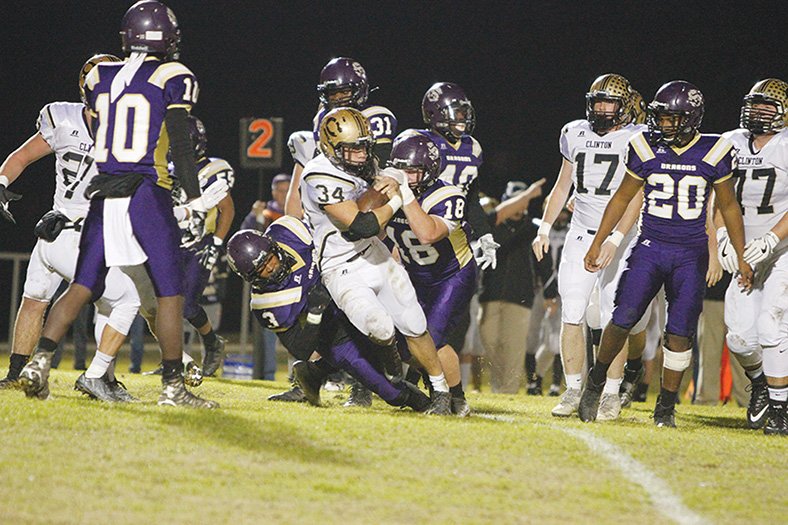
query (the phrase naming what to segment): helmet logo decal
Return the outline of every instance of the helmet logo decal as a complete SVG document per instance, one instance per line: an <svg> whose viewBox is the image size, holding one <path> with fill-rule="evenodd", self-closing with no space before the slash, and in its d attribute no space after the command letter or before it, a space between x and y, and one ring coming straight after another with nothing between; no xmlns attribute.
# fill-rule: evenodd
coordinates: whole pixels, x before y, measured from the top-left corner
<svg viewBox="0 0 788 525"><path fill-rule="evenodd" d="M355 73L360 76L365 76L366 74L364 69L361 64L357 62L352 62L352 67Z"/></svg>
<svg viewBox="0 0 788 525"><path fill-rule="evenodd" d="M335 137L342 133L342 128L340 123L338 119L334 117L329 117L326 121L325 127L326 131L330 136Z"/></svg>
<svg viewBox="0 0 788 525"><path fill-rule="evenodd" d="M427 99L431 102L436 102L439 98L439 97L442 92L441 88L440 87L436 87L428 92L426 95Z"/></svg>
<svg viewBox="0 0 788 525"><path fill-rule="evenodd" d="M436 160L438 159L440 155L437 147L431 140L427 145L428 149L428 154L431 160Z"/></svg>
<svg viewBox="0 0 788 525"><path fill-rule="evenodd" d="M690 89L688 92L688 100L691 105L695 107L700 107L703 103L703 95L699 90L695 89Z"/></svg>

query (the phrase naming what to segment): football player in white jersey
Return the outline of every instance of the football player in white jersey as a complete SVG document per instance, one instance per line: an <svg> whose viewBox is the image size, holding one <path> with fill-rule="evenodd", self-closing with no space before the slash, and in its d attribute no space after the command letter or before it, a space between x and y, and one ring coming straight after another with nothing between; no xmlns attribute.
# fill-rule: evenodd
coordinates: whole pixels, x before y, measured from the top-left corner
<svg viewBox="0 0 788 525"><path fill-rule="evenodd" d="M766 434L788 435L788 314L788 197L788 83L778 79L770 78L757 82L744 98L740 119L741 128L722 135L732 142L737 150L738 167L735 171L737 195L742 209L746 242L744 258L755 270L756 276L751 294L741 293L733 280L725 295L725 318L728 346L744 369L752 383L751 398L747 413L748 425L753 429L763 427ZM735 275L739 267L724 226L717 231L719 257L724 268ZM722 226L721 218L716 225Z"/></svg>
<svg viewBox="0 0 788 525"><path fill-rule="evenodd" d="M307 220L313 232L318 265L322 274L322 280L337 305L360 331L385 349L382 354L388 376L401 376L401 366L396 357L395 328L406 337L410 352L429 374L433 390L432 403L428 413L450 415L451 396L434 343L427 329L426 318L405 269L396 262L387 248L378 237L384 225L402 205L397 180L385 177L377 178L377 168L372 151L374 140L368 121L360 111L350 108L338 108L325 115L319 127L321 153L304 167L301 199ZM392 198L387 203L368 211L361 211L356 202L373 181L377 189Z"/></svg>
<svg viewBox="0 0 788 525"><path fill-rule="evenodd" d="M83 194L91 179L97 172L92 156L93 140L89 130L90 117L84 104L84 79L96 64L107 61L120 62L118 58L111 55L95 55L84 64L80 73L79 86L83 103L56 102L46 105L40 112L37 123L38 131L19 148L8 156L0 167L0 194L12 182L17 179L28 165L49 154L55 154L55 190L53 210L47 213L35 228L39 238L32 253L24 287L24 292L14 328L14 339L8 376L0 382L0 388L17 388L19 375L36 345L47 306L63 279L69 281L73 279L78 256L81 226L90 204ZM105 325L107 330L95 332L99 348L89 368L77 381L76 388L93 397L105 397L109 400L129 401L129 395L108 370L136 315L139 305L139 298L131 280L118 269L114 269L107 276L105 292L96 303L99 329ZM45 398L49 395L48 387L42 390L38 397Z"/></svg>
<svg viewBox="0 0 788 525"><path fill-rule="evenodd" d="M639 212L639 204L635 198L614 232L604 244L599 261L601 272L592 274L584 269L583 258L594 237L607 203L622 180L625 169L625 157L630 137L645 127L632 123L636 113L633 107L633 89L625 78L616 74L605 74L595 79L586 95L586 119L571 122L562 129L559 147L564 158L556 183L547 200L538 234L533 243L533 250L540 261L550 246L550 230L566 202L570 188L574 185L574 211L561 258L558 277L559 293L562 303L562 326L560 346L567 389L552 412L554 416L566 417L576 412L579 403L585 359L584 322L587 307L595 285L600 288L600 311L602 327L611 319L615 290L629 247L635 237L633 227ZM621 355L611 369L597 419L616 419L620 411L619 387L621 383L626 355ZM632 332L637 335L629 344L643 344L645 325L643 320Z"/></svg>

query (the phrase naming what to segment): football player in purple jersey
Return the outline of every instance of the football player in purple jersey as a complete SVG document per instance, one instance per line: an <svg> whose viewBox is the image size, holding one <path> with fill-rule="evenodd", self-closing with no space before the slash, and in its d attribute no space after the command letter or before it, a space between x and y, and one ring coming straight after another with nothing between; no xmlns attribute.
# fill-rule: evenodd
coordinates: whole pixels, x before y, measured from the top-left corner
<svg viewBox="0 0 788 525"><path fill-rule="evenodd" d="M264 233L254 230L242 230L233 235L227 245L228 262L233 271L253 286L250 306L255 317L261 325L274 331L287 349L298 360L294 365L294 374L308 401L314 405L320 405L320 387L327 376L338 369L346 371L389 404L395 406L408 406L417 411L425 411L430 405L429 398L413 386L403 381L393 383L385 376L376 360L379 350L353 326L331 300L329 293L320 281L320 273L313 258L314 243L310 234L303 222L286 215L274 222ZM308 361L315 349L322 357L315 361Z"/></svg>
<svg viewBox="0 0 788 525"><path fill-rule="evenodd" d="M28 396L35 396L45 386L54 350L83 305L102 293L108 267L143 265L154 287L158 305L156 331L162 353L163 387L158 404L215 408L218 404L193 395L184 386L182 360L183 274L179 249L180 233L173 211L171 195L172 180L167 169L167 153L170 149L176 174L189 199L199 201L200 191L188 129L188 114L197 99L198 87L196 79L189 69L177 61L179 54L180 32L174 13L164 4L152 0L138 2L128 9L121 23L122 47L128 58L122 63L103 62L91 70L85 81L86 100L94 117L95 159L99 172L85 192L91 199L90 210L84 223L75 278L68 290L52 308L33 357L20 374L20 383Z"/></svg>
<svg viewBox="0 0 788 525"><path fill-rule="evenodd" d="M457 83L439 82L431 86L426 92L422 100L422 113L424 122L430 129L419 131L431 139L437 146L441 156L442 168L439 179L461 189L467 200L467 220L471 227L473 239L478 241L481 252L476 261L483 269L496 266L495 252L499 246L493 239L492 229L479 202L478 168L483 162L482 147L472 136L476 122L475 111L464 90Z"/></svg>
<svg viewBox="0 0 788 525"><path fill-rule="evenodd" d="M704 111L704 97L698 88L686 81L673 81L661 86L648 108L648 131L638 133L630 139L627 164L627 175L607 206L598 230L585 258L585 266L588 271L596 271L601 246L640 189L644 188L644 200L638 240L627 261L627 267L618 283L612 320L604 329L597 359L582 394L578 413L582 421L594 421L610 364L622 348L632 327L643 315L660 288L664 286L668 305L661 390L654 411L654 423L660 427L675 427L675 406L683 372L690 366L692 343L703 302L709 257L706 225L708 201L713 187L717 205L728 229L730 241L737 254L740 272L739 283L746 290L751 286L752 270L743 258L744 232L741 211L735 195L732 174L736 159L733 144L718 135L698 133Z"/></svg>

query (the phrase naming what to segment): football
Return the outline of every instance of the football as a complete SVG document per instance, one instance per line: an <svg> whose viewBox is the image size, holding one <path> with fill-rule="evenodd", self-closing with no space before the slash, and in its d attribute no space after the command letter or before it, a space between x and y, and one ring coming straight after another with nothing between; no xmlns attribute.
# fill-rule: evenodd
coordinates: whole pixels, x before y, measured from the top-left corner
<svg viewBox="0 0 788 525"><path fill-rule="evenodd" d="M371 187L363 193L356 202L360 211L365 212L378 208L386 204L389 200L383 193Z"/></svg>

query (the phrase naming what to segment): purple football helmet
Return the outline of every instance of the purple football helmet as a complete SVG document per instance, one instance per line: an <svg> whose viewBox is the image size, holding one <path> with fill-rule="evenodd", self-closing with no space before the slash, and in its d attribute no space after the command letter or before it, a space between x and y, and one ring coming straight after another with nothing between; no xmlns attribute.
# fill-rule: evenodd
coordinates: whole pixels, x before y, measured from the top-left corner
<svg viewBox="0 0 788 525"><path fill-rule="evenodd" d="M227 244L227 258L230 268L245 281L256 287L261 288L282 283L290 274L296 260L268 235L256 230L247 229L239 231L232 236ZM268 270L267 275L262 275L271 263L273 258L276 258L276 266Z"/></svg>
<svg viewBox="0 0 788 525"><path fill-rule="evenodd" d="M360 63L351 58L340 57L332 59L321 71L319 83L317 89L320 100L326 109L332 109L338 107L348 107L359 108L366 103L369 92L369 87L366 72ZM347 96L337 98L330 95L346 90L350 92Z"/></svg>
<svg viewBox="0 0 788 525"><path fill-rule="evenodd" d="M128 55L134 52L141 52L161 56L168 59L178 59L181 34L176 18L172 10L162 3L154 0L142 0L129 8L122 19L120 32L123 51Z"/></svg>
<svg viewBox="0 0 788 525"><path fill-rule="evenodd" d="M422 112L424 123L436 132L453 141L459 140L464 134L471 135L475 127L475 114L472 104L461 87L454 83L439 82L430 87L425 94L422 101Z"/></svg>
<svg viewBox="0 0 788 525"><path fill-rule="evenodd" d="M207 135L205 127L201 120L195 116L189 115L188 119L189 123L189 132L196 159L199 159L205 157L207 153Z"/></svg>
<svg viewBox="0 0 788 525"><path fill-rule="evenodd" d="M405 170L419 170L416 180L412 180L409 173L409 185L416 196L420 195L436 181L441 171L441 158L438 148L432 140L426 136L413 130L406 130L399 135L393 143L389 164L395 168Z"/></svg>
<svg viewBox="0 0 788 525"><path fill-rule="evenodd" d="M666 83L657 92L654 99L647 107L649 132L654 143L683 146L696 134L701 124L704 113L704 96L698 88L689 82L679 80Z"/></svg>

